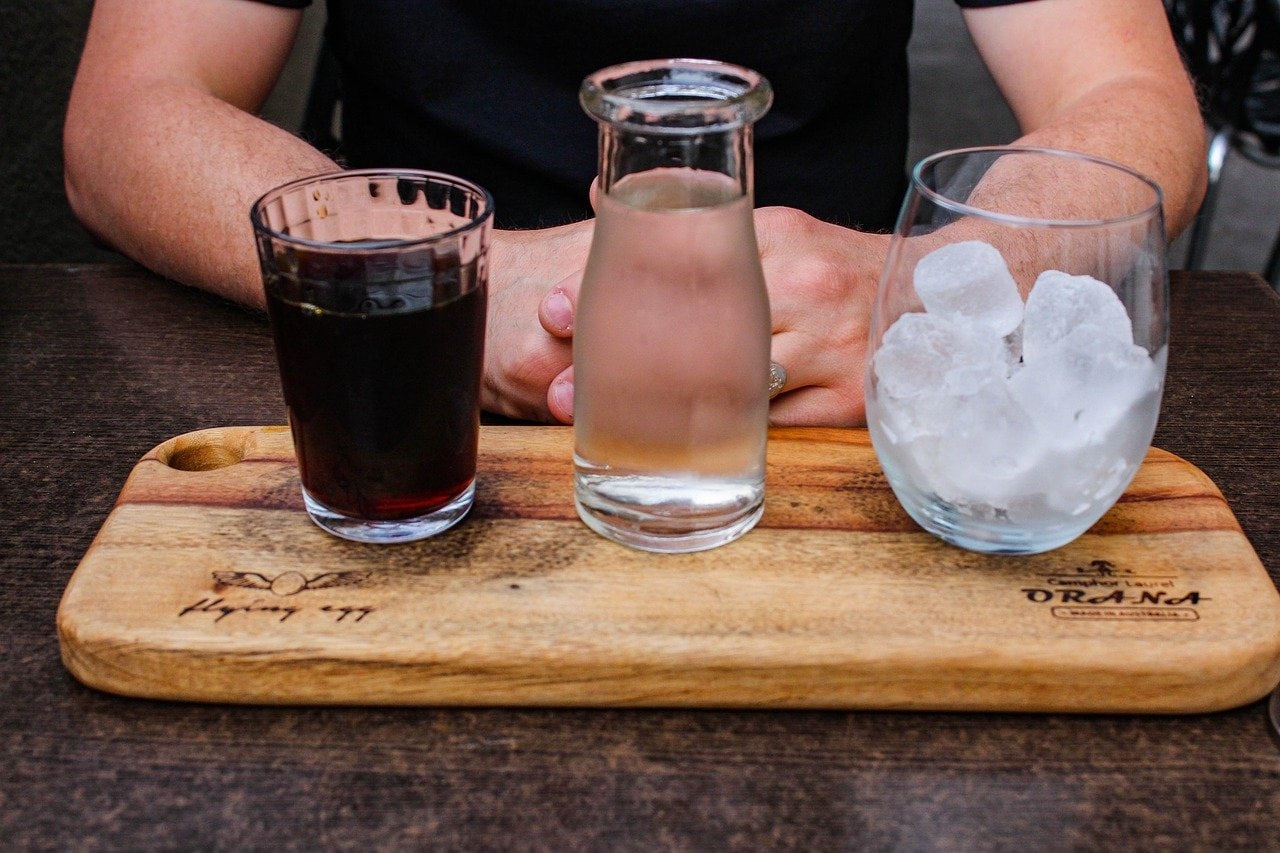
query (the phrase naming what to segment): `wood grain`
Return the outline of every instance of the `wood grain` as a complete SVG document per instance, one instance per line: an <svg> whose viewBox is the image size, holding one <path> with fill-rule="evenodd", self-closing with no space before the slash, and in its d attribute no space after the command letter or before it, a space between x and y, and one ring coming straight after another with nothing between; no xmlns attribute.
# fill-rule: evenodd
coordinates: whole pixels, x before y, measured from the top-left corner
<svg viewBox="0 0 1280 853"><path fill-rule="evenodd" d="M129 265L0 265L0 649L0 823L7 845L19 849L302 848L596 849L1101 849L1272 850L1280 820L1280 752L1261 701L1223 712L1193 715L945 713L403 707L275 707L136 700L81 687L62 666L54 623L59 600L142 453L164 438L213 425L277 423L284 415L269 329L263 317ZM1192 462L1218 485L1275 583L1280 576L1280 297L1253 273L1171 272L1173 329L1165 397L1154 443Z"/></svg>
<svg viewBox="0 0 1280 853"><path fill-rule="evenodd" d="M154 698L243 703L849 708L1181 713L1229 708L1259 698L1280 680L1280 598L1217 488L1201 471L1174 455L1153 449L1122 501L1087 534L1067 547L1036 557L990 557L950 547L921 531L902 511L882 477L865 430L779 429L771 433L766 510L760 526L738 542L703 554L663 556L632 551L598 537L577 521L571 498L571 429L487 426L483 430L477 504L466 523L430 541L398 546L359 545L323 534L303 514L291 445L284 427L229 427L180 436L155 448L134 467L112 512L68 585L57 618L63 661L80 681L107 691Z"/></svg>

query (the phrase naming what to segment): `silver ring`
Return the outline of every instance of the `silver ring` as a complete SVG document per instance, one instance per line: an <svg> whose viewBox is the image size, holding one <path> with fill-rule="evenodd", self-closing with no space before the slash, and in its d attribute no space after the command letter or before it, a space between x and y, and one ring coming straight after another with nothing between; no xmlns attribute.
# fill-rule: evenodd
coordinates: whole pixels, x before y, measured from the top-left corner
<svg viewBox="0 0 1280 853"><path fill-rule="evenodd" d="M769 371L769 386L768 384L769 398L771 400L780 394L783 390L787 382L787 373L784 367L780 364L770 360Z"/></svg>

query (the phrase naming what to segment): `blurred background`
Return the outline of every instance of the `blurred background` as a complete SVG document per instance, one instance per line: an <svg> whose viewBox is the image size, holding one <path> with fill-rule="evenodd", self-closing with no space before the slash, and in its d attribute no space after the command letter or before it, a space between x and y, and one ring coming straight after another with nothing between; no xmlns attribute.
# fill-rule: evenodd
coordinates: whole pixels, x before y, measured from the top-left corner
<svg viewBox="0 0 1280 853"><path fill-rule="evenodd" d="M90 0L0 0L0 262L88 262L119 257L95 245L72 218L62 191L60 140L62 117L92 4ZM1006 143L1016 137L1016 124L976 54L953 0L916 0L916 29L910 49L912 68L912 142L908 161L943 149L973 145ZM1214 218L1204 267L1261 271L1280 223L1280 170L1267 169L1236 155L1226 161L1218 212ZM307 13L297 49L264 113L274 122L295 130L301 119L323 23L323 2L319 0ZM1182 267L1186 245L1186 235L1174 245L1169 266Z"/></svg>

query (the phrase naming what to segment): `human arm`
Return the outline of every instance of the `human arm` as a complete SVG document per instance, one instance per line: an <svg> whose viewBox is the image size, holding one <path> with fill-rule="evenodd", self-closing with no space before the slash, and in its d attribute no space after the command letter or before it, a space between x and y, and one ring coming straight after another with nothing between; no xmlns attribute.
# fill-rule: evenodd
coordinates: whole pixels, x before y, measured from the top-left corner
<svg viewBox="0 0 1280 853"><path fill-rule="evenodd" d="M1194 92L1175 47L1159 0L1037 0L1025 3L965 10L964 14L980 52L1017 117L1023 135L1010 144L1064 149L1087 153L1129 166L1161 184L1168 232L1173 237L1191 222L1203 196L1205 181L1204 132ZM842 239L823 224L773 216L771 222L757 218L774 316L774 358L804 385L776 400L770 411L774 423L850 423L864 420L862 383L870 305L887 246L886 238L849 233ZM1014 209L1054 218L1115 209L1122 182L1100 187L1065 181L1061 170L1040 180L993 182L978 203L993 209ZM781 223L800 238L787 240L766 232ZM864 266L840 264L854 249Z"/></svg>
<svg viewBox="0 0 1280 853"><path fill-rule="evenodd" d="M1189 222L1200 202L1204 185L1203 131L1192 89L1176 52L1158 0L1039 0L1029 3L969 10L964 13L978 46L1018 118L1024 134L1012 144L1073 149L1121 162L1161 183L1170 233L1175 235ZM757 211L757 230L773 315L772 357L789 370L788 388L772 404L769 415L774 424L855 424L864 421L862 380L871 302L889 238L838 228L793 210L770 208ZM551 384L551 396L571 400L568 373ZM551 331L572 329L567 311L557 316L543 322ZM1076 187L1071 192L1098 192L1098 188ZM1017 201L1025 203L1029 196L1022 190Z"/></svg>
<svg viewBox="0 0 1280 853"><path fill-rule="evenodd" d="M334 161L295 136L254 115L268 95L291 49L301 13L246 0L97 0L63 130L66 188L73 210L91 233L164 276L260 309L265 302L248 213L253 201L267 190L293 179L339 169ZM569 345L544 333L536 318L538 300L566 273L584 265L590 224L527 232L495 232L491 255L489 330L482 404L488 410L526 419L547 420L546 391L550 380L570 363Z"/></svg>
<svg viewBox="0 0 1280 853"><path fill-rule="evenodd" d="M1173 42L1160 0L1038 0L1027 3L965 10L964 16L977 48L1017 118L1023 135L1012 144L1066 149L1091 154L1129 166L1159 183L1163 189L1166 222L1171 238L1187 226L1197 211L1205 189L1204 134L1194 91Z"/></svg>
<svg viewBox="0 0 1280 853"><path fill-rule="evenodd" d="M261 309L264 299L247 213L254 199L267 189L297 177L338 169L333 161L298 138L253 115L266 98L287 57L297 30L300 12L242 0L100 0L96 4L63 129L67 194L73 209L88 230L123 253L165 276Z"/></svg>

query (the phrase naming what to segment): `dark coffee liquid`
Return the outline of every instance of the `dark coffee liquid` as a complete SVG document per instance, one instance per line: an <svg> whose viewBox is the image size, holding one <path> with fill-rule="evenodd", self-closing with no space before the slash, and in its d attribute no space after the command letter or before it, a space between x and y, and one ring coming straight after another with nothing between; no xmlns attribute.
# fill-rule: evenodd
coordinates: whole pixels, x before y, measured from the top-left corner
<svg viewBox="0 0 1280 853"><path fill-rule="evenodd" d="M401 263L385 285L364 285L360 279L371 272L349 256L298 252L282 273L267 271L266 290L285 397L303 484L313 498L341 514L371 520L408 519L433 511L459 495L475 476L487 287L475 264L461 265L448 257L427 257L420 263Z"/></svg>

